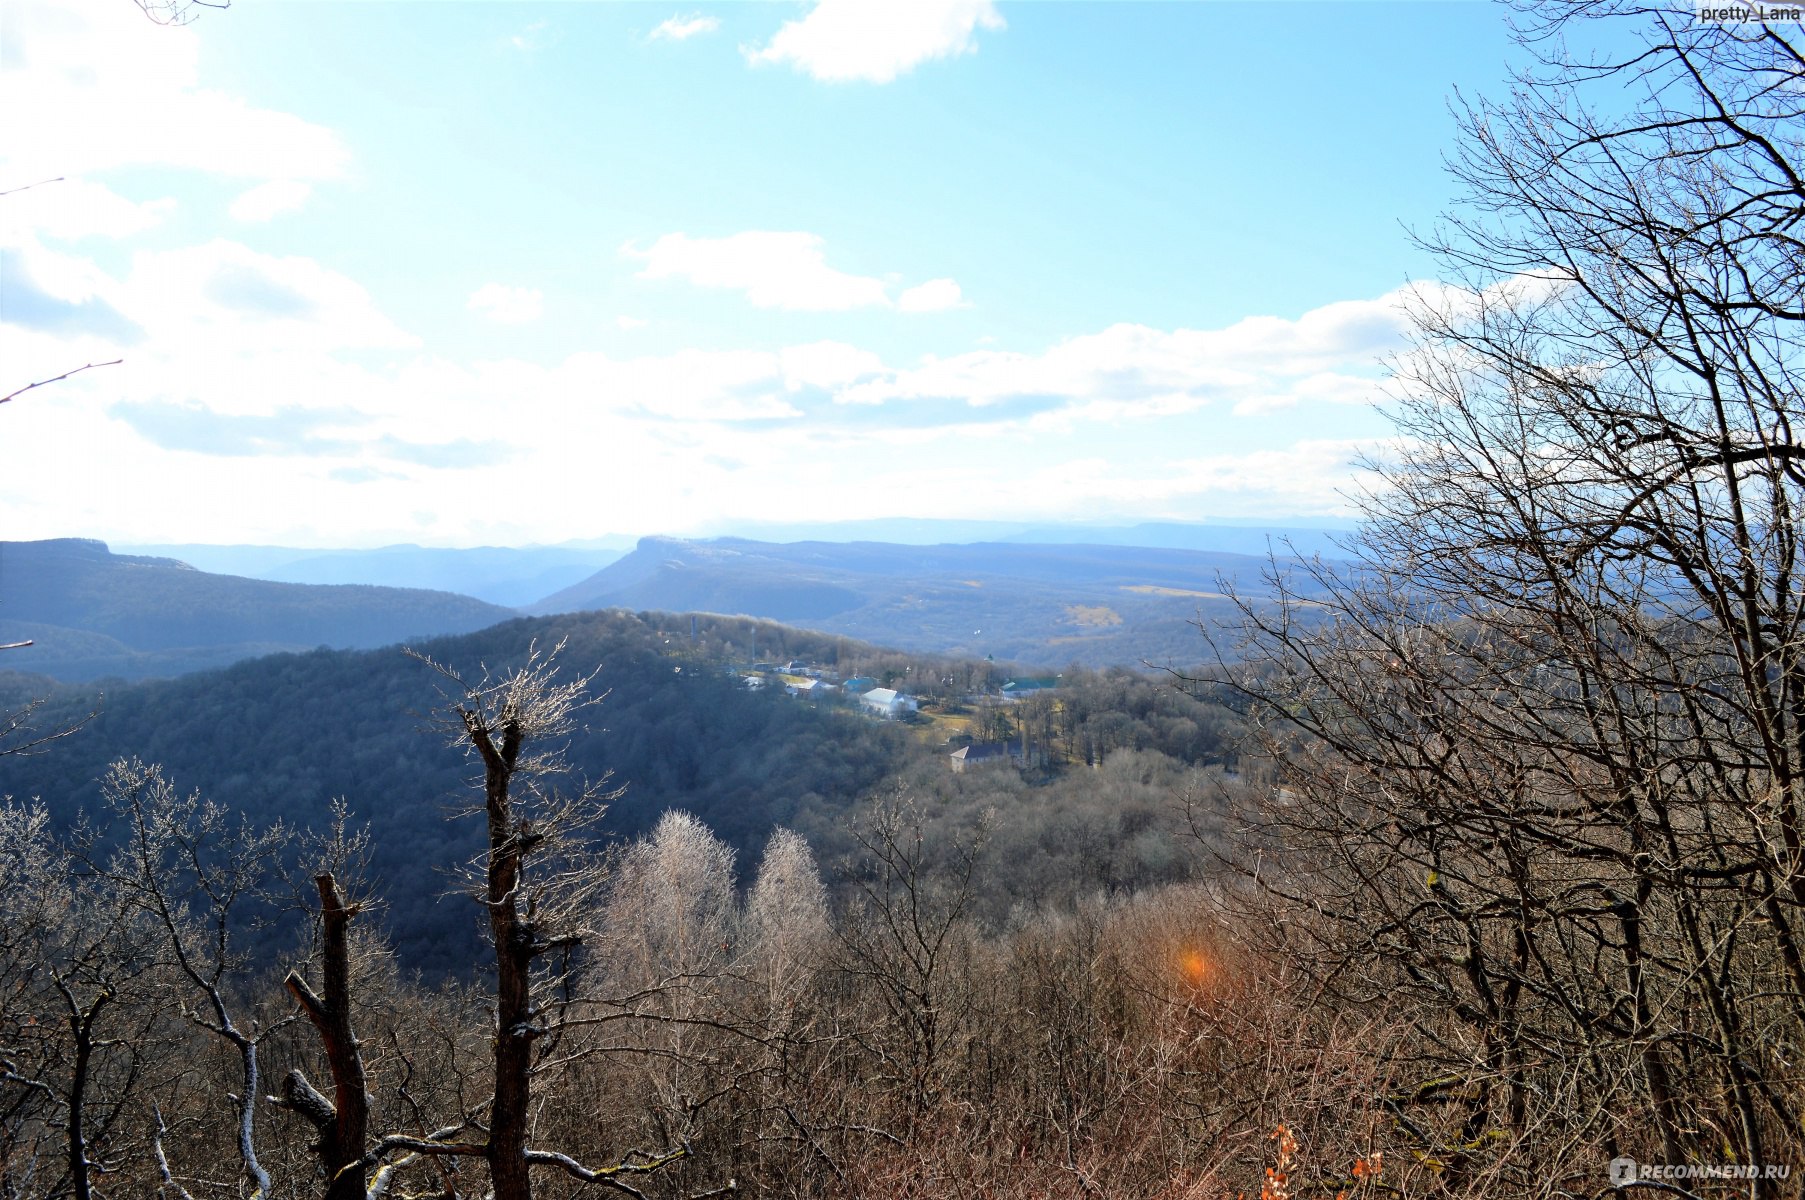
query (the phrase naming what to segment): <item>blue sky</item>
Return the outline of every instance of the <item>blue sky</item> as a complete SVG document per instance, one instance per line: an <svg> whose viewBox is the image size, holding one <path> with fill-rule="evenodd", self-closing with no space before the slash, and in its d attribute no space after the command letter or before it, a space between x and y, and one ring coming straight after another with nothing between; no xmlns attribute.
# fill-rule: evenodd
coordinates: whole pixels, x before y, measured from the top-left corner
<svg viewBox="0 0 1805 1200"><path fill-rule="evenodd" d="M0 189L64 177L0 200L0 393L92 360L124 358L4 406L0 493L9 539L82 534L126 542L267 542L326 545L527 543L623 533L720 531L736 522L905 516L1108 521L1344 515L1362 453L1384 453L1379 358L1402 347L1401 290L1434 283L1437 267L1409 242L1449 201L1450 92L1501 92L1511 54L1503 8L1483 3L1111 3L962 0L821 0L817 3L348 3L246 0L176 29L151 24L129 0L7 0L0 30L0 103L20 120L0 136Z"/></svg>

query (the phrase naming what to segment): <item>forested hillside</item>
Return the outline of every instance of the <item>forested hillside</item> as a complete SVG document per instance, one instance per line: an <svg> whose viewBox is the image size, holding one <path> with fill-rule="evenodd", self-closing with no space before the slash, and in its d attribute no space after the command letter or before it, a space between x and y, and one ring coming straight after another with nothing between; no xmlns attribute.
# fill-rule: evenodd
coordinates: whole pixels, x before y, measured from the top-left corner
<svg viewBox="0 0 1805 1200"><path fill-rule="evenodd" d="M814 660L938 692L964 728L955 683L979 687L1005 678L995 665L913 656L767 623L705 618L672 617L614 612L509 621L474 634L421 641L417 650L470 678L519 666L532 649L564 644L557 663L569 678L593 672L600 704L586 711L569 740L569 760L580 776L625 786L597 833L604 839L642 833L671 807L695 814L745 857L756 854L776 826L797 827L832 854L844 848L845 815L862 801L909 781L942 818L966 827L983 818L1026 854L1000 857L988 872L985 904L999 918L1018 899L1044 900L1186 874L1167 843L1175 791L1186 772L1224 761L1233 739L1234 714L1132 673L1072 674L1057 708L1046 698L998 712L983 736L1016 737L1023 725L1055 754L1032 786L1013 770L954 777L947 764L944 730L875 720L851 707L794 700L777 688L752 690L725 666L753 652ZM422 727L443 704L440 675L398 648L274 655L210 673L98 690L15 675L0 676L0 712L43 699L32 723L44 731L89 722L40 754L0 757L0 794L42 798L61 821L93 809L109 762L139 758L254 823L320 829L337 797L370 829L374 882L386 905L385 923L408 965L439 972L467 963L474 927L469 910L442 902L448 871L478 852L479 825L444 819L470 799L465 763ZM1143 753L1094 774L1113 751Z"/></svg>
<svg viewBox="0 0 1805 1200"><path fill-rule="evenodd" d="M0 543L0 642L33 640L8 666L71 680L168 676L216 667L257 655L322 646L350 648L391 644L406 638L472 631L512 616L508 609L448 592L357 585L313 586L208 574L171 559L111 554L104 543L80 539Z"/></svg>
<svg viewBox="0 0 1805 1200"><path fill-rule="evenodd" d="M313 651L247 661L218 672L116 688L105 693L8 676L6 707L46 693L50 701L35 715L40 728L73 723L92 707L96 718L46 754L0 759L0 791L20 798L41 796L58 815L92 808L108 763L122 755L160 764L181 787L198 789L252 822L320 826L337 796L371 827L375 880L390 907L388 925L415 965L442 970L468 960L471 914L441 906L446 870L471 858L480 844L480 828L443 819L448 809L468 802L465 764L421 725L442 704L436 674L396 647L373 651ZM623 613L508 622L469 636L421 641L418 650L472 675L518 665L536 641L543 649L568 638L559 664L573 676L599 669L595 688L607 697L570 741L575 769L596 780L610 771L630 789L611 808L606 828L614 833L638 833L669 806L682 806L702 816L741 846L752 846L805 805L845 805L877 784L899 761L902 734L894 729L749 690L722 671L675 653L655 624Z"/></svg>
<svg viewBox="0 0 1805 1200"><path fill-rule="evenodd" d="M642 1053L672 1088L708 1083L711 1098L619 1110L646 1143L679 1140L662 1187L721 1175L776 1102L804 1127L924 1118L956 1077L943 1036L965 1043L983 1027L995 1053L1030 1033L1011 1001L977 992L1007 979L1012 931L1109 916L1120 951L1170 940L1128 913L1129 898L1192 880L1220 841L1225 804L1246 782L1232 766L1243 715L1143 673L1071 669L1029 699L1005 700L997 664L907 654L758 621L613 612L514 621L414 648L273 655L213 673L97 691L18 674L0 675L0 709L21 716L0 750L0 868L11 882L0 907L0 989L8 1087L50 1072L71 1049L37 1012L54 995L78 1007L72 1043L96 1064L92 1077L24 1092L21 1112L52 1117L0 1122L0 1147L15 1159L51 1153L76 1113L93 1118L79 1138L124 1173L231 1159L305 1193L320 1154L329 1178L347 1167L302 1130L332 1126L306 1077L288 1076L277 1099L213 1121L180 1090L291 1064L322 1077L300 1026L280 1020L268 968L308 959L324 972L322 996L298 973L286 987L330 1046L328 1073L350 1070L352 1018L366 1032L368 1120L408 1129L418 1118L392 1101L453 1113L466 1040L487 1025L481 990L514 974L516 1010L590 1046L607 1087L638 1088ZM794 698L744 661L756 654L918 688L923 712L887 722L848 700ZM825 1104L814 1083L766 1078L784 1041L810 1058L804 1074L871 1076L870 1091ZM471 883L493 877L499 844L554 867L472 904ZM815 1010L858 1021L880 1040L816 1055ZM1021 756L953 771L946 734ZM489 953L497 911L521 930L512 964ZM615 997L601 1006L548 1003L559 981ZM418 1155L376 1156L368 1185L423 1165ZM907 1083L870 1074L871 1054L916 1060ZM208 1006L195 1022L170 1021L166 1002L187 993ZM1045 988L1069 968L1017 957ZM614 1032L605 1047L580 1031L592 1020ZM760 1172L813 1169L778 1154ZM60 1178L81 1178L91 1164L63 1159ZM618 1156L586 1133L565 1144ZM816 962L842 934L839 968ZM70 733L17 754L33 733ZM534 1138L564 1137L553 1119Z"/></svg>

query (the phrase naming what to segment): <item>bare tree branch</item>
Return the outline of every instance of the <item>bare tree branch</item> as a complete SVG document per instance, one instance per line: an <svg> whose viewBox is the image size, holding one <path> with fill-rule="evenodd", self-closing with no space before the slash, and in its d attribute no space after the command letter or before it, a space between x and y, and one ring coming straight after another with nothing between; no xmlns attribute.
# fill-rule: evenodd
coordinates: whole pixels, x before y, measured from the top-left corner
<svg viewBox="0 0 1805 1200"><path fill-rule="evenodd" d="M31 383L0 397L0 405L8 402L34 389L67 379L86 371L121 364L124 359L115 359L101 362L92 362L65 372L57 376Z"/></svg>

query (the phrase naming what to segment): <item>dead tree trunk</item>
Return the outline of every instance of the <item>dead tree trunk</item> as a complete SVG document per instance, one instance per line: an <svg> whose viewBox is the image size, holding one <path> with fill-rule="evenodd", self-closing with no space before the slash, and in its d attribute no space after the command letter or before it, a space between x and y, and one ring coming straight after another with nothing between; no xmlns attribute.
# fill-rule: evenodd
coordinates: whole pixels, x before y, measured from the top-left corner
<svg viewBox="0 0 1805 1200"><path fill-rule="evenodd" d="M536 839L528 823L517 819L511 805L510 788L523 737L518 715L505 710L493 726L475 708L460 708L459 714L485 767L485 805L489 841L486 900L497 969L497 1002L494 1047L494 1088L487 1156L496 1200L531 1200L531 1183L527 1157L532 1043L536 1035L531 1000L531 963L538 950L536 932L518 903L522 862Z"/></svg>
<svg viewBox="0 0 1805 1200"><path fill-rule="evenodd" d="M299 973L291 971L284 982L316 1030L326 1054L335 1089L331 1102L318 1092L297 1067L284 1082L284 1104L313 1122L321 1135L317 1147L329 1181L324 1200L366 1200L368 1163L365 1156L369 1127L369 1105L363 1061L351 1020L348 928L359 907L345 904L330 873L316 876L315 882L321 900L323 997L315 994Z"/></svg>

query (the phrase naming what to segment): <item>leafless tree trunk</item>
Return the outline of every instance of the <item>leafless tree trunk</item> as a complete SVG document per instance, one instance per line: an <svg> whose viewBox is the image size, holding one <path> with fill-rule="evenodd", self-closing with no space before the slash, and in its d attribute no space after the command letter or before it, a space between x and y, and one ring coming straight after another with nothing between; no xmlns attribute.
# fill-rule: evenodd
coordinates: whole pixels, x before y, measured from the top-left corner
<svg viewBox="0 0 1805 1200"><path fill-rule="evenodd" d="M492 1093L480 1122L487 1135L480 1143L445 1144L418 1139L384 1138L378 1145L428 1154L474 1154L486 1160L494 1200L531 1200L533 1168L552 1168L575 1180L637 1195L627 1179L657 1172L690 1155L687 1141L654 1154L636 1150L607 1166L591 1167L568 1154L533 1146L535 1046L558 1043L577 1009L568 988L571 954L591 936L590 921L601 900L605 871L585 842L608 801L620 793L594 785L563 795L548 785L565 770L560 743L591 699L584 696L592 676L560 682L550 655L533 654L526 666L499 679L469 683L448 667L424 659L452 684L449 705L456 740L480 763L487 848L473 884L486 910L495 964L495 1016Z"/></svg>
<svg viewBox="0 0 1805 1200"><path fill-rule="evenodd" d="M321 905L321 959L324 995L316 994L298 971L290 971L284 983L314 1028L326 1053L335 1091L328 1101L296 1067L284 1082L284 1099L289 1106L312 1122L319 1131L319 1152L329 1182L324 1200L365 1200L368 1170L365 1157L370 1125L369 1102L362 1053L351 1021L351 1006L349 926L360 906L344 902L333 874L323 873L314 878Z"/></svg>

